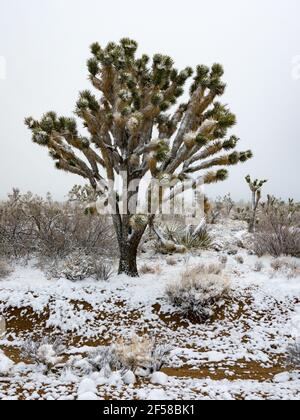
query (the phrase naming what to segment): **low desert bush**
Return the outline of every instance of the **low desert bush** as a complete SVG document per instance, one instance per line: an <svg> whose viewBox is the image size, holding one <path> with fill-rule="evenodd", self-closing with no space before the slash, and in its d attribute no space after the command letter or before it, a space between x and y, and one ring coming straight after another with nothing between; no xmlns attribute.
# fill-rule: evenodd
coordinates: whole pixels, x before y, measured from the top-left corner
<svg viewBox="0 0 300 420"><path fill-rule="evenodd" d="M177 264L177 260L173 257L169 256L171 257L167 257L166 260L167 265L172 266L178 265Z"/></svg>
<svg viewBox="0 0 300 420"><path fill-rule="evenodd" d="M222 265L226 265L228 261L228 257L225 255L223 255L219 257L219 261Z"/></svg>
<svg viewBox="0 0 300 420"><path fill-rule="evenodd" d="M289 278L294 278L300 276L300 267L298 263L287 258L283 258L279 259L279 258L273 260L270 265L274 273L277 273L285 276Z"/></svg>
<svg viewBox="0 0 300 420"><path fill-rule="evenodd" d="M253 269L253 271L257 272L261 272L263 270L264 266L264 265L261 261L257 261L254 266Z"/></svg>
<svg viewBox="0 0 300 420"><path fill-rule="evenodd" d="M88 255L82 250L77 250L69 255L64 259L60 261L57 261L48 268L47 273L49 278L64 278L71 281L81 281L89 278L93 278L97 280L102 280L107 281L113 275L113 271L110 264L100 260L95 257Z"/></svg>
<svg viewBox="0 0 300 420"><path fill-rule="evenodd" d="M93 271L92 277L96 279L97 280L107 281L114 275L114 271L111 264L104 261L98 260L100 261L94 259L93 266L94 266Z"/></svg>
<svg viewBox="0 0 300 420"><path fill-rule="evenodd" d="M220 196L216 198L215 202L210 202L210 208L208 212L207 213L207 219L208 223L212 224L216 224L219 221L224 218L229 218L232 212L235 207L235 204L232 198L230 193L229 193L223 197Z"/></svg>
<svg viewBox="0 0 300 420"><path fill-rule="evenodd" d="M23 345L21 349L21 356L24 360L33 362L33 363L44 366L46 371L47 372L51 371L54 367L63 362L62 354L64 353L65 349L65 345L61 339L51 339L45 338L39 341L27 340Z"/></svg>
<svg viewBox="0 0 300 420"><path fill-rule="evenodd" d="M277 257L284 255L296 257L300 258L300 215L299 206L295 204L292 199L287 203L270 196L269 195L268 201L261 206L260 219L257 228L257 232L254 238L254 250L257 255L261 256L267 254Z"/></svg>
<svg viewBox="0 0 300 420"><path fill-rule="evenodd" d="M293 368L300 369L300 339L297 339L297 340L289 345L287 349L287 362L288 366Z"/></svg>
<svg viewBox="0 0 300 420"><path fill-rule="evenodd" d="M162 271L160 266L158 265L143 264L140 268L140 273L144 275L147 274L160 274L161 272Z"/></svg>
<svg viewBox="0 0 300 420"><path fill-rule="evenodd" d="M13 190L6 201L0 203L0 257L28 258L35 257L40 258L41 262L66 257L77 249L83 249L87 255L110 256L115 254L115 238L111 224L105 216L93 215L89 212L85 212L86 204L74 201L63 203L54 202L49 194L46 199L36 196L30 193L22 194L17 190Z"/></svg>
<svg viewBox="0 0 300 420"><path fill-rule="evenodd" d="M109 376L114 371L131 371L137 376L144 377L148 376L154 372L161 370L167 361L167 358L171 350L171 346L158 343L153 339L146 337L141 337L135 336L129 340L120 339L110 346L98 349L89 356L88 361L92 370L101 371L105 376Z"/></svg>
<svg viewBox="0 0 300 420"><path fill-rule="evenodd" d="M170 284L167 288L166 292L171 304L178 308L182 314L188 318L195 319L201 322L205 322L213 315L216 308L224 303L224 297L227 296L229 289L229 281L222 273L223 265L214 265L206 266L201 265L189 268L183 272L179 281Z"/></svg>
<svg viewBox="0 0 300 420"><path fill-rule="evenodd" d="M235 261L239 264L242 264L240 265L244 264L244 258L241 256L239 255L235 257Z"/></svg>
<svg viewBox="0 0 300 420"><path fill-rule="evenodd" d="M0 260L0 280L5 278L9 276L11 274L12 270L8 263L5 260L1 259Z"/></svg>

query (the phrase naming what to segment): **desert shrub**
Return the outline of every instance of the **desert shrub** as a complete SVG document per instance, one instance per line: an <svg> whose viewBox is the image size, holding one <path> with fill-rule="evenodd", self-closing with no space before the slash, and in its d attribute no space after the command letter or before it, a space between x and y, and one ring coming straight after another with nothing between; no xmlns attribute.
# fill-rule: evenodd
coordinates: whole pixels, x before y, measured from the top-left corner
<svg viewBox="0 0 300 420"><path fill-rule="evenodd" d="M239 264L244 264L244 258L242 256L238 255L235 257L235 261Z"/></svg>
<svg viewBox="0 0 300 420"><path fill-rule="evenodd" d="M274 272L285 276L289 278L294 278L298 276L300 276L300 266L294 261L292 261L286 258L287 259L281 258L282 259L277 258L272 261L270 265Z"/></svg>
<svg viewBox="0 0 300 420"><path fill-rule="evenodd" d="M264 265L261 261L257 261L254 266L253 269L256 272L261 272L263 270L264 266Z"/></svg>
<svg viewBox="0 0 300 420"><path fill-rule="evenodd" d="M177 260L173 257L170 256L166 258L166 261L167 265L172 266L178 265L177 264Z"/></svg>
<svg viewBox="0 0 300 420"><path fill-rule="evenodd" d="M5 278L9 276L11 274L12 270L10 266L8 264L4 259L0 259L0 280Z"/></svg>
<svg viewBox="0 0 300 420"><path fill-rule="evenodd" d="M92 277L93 271L93 259L82 251L78 250L70 254L63 260L58 262L58 261L51 265L47 273L50 278L65 278L71 281L78 281L86 279Z"/></svg>
<svg viewBox="0 0 300 420"><path fill-rule="evenodd" d="M87 255L106 256L115 255L115 242L113 230L108 220L105 216L94 215L89 212L85 212L85 204L80 202L72 201L65 203L56 203L49 194L46 199L36 196L30 193L22 194L17 190L13 190L6 201L0 203L0 257L28 258L39 257L41 262L65 257L77 249L83 249Z"/></svg>
<svg viewBox="0 0 300 420"><path fill-rule="evenodd" d="M54 339L45 338L38 341L29 340L25 341L21 349L21 357L25 360L45 367L46 372L48 372L63 361L62 355L65 350L65 346L62 339L58 338Z"/></svg>
<svg viewBox="0 0 300 420"><path fill-rule="evenodd" d="M267 254L277 257L284 255L294 256L300 258L300 218L299 207L291 200L287 203L270 196L269 195L268 201L261 206L260 219L257 228L257 232L254 238L254 251L260 256Z"/></svg>
<svg viewBox="0 0 300 420"><path fill-rule="evenodd" d="M113 274L113 269L112 271L111 265L90 255L86 254L84 250L78 250L73 252L64 259L51 264L47 271L48 277L53 278L64 278L71 281L81 281L89 278L93 278L97 280L103 280L107 281Z"/></svg>
<svg viewBox="0 0 300 420"><path fill-rule="evenodd" d="M160 274L161 272L161 267L158 265L143 264L140 268L140 273L145 275L146 274Z"/></svg>
<svg viewBox="0 0 300 420"><path fill-rule="evenodd" d="M141 337L135 336L130 340L120 339L110 346L98 349L89 356L88 361L92 369L101 372L106 376L110 375L112 371L132 371L135 375L143 377L148 376L154 372L162 369L166 362L171 350L171 346L158 343L153 339L146 337Z"/></svg>
<svg viewBox="0 0 300 420"><path fill-rule="evenodd" d="M229 218L232 212L235 207L235 204L232 198L230 193L229 193L222 197L221 196L217 197L215 201L210 203L210 208L208 212L207 213L207 219L208 223L212 224L216 224L217 222L223 218Z"/></svg>
<svg viewBox="0 0 300 420"><path fill-rule="evenodd" d="M270 265L271 267L274 271L278 271L283 268L283 267L285 264L284 260L280 259L274 259L271 263Z"/></svg>
<svg viewBox="0 0 300 420"><path fill-rule="evenodd" d="M229 291L229 281L222 273L222 265L215 265L205 266L201 265L186 269L182 274L180 280L169 285L166 290L170 303L179 308L181 313L185 316L203 322L207 321L213 314L217 307L223 303L222 301Z"/></svg>
<svg viewBox="0 0 300 420"><path fill-rule="evenodd" d="M93 267L94 265L93 272L92 277L93 277L97 280L107 281L114 275L114 271L111 265L111 263L108 263L104 261L99 260L99 261L94 259L93 262Z"/></svg>
<svg viewBox="0 0 300 420"><path fill-rule="evenodd" d="M225 255L223 255L219 257L219 261L222 265L226 265L228 261L228 257Z"/></svg>
<svg viewBox="0 0 300 420"><path fill-rule="evenodd" d="M139 272L144 275L147 274L155 274L155 269L154 267L149 265L150 264L144 264L140 267Z"/></svg>
<svg viewBox="0 0 300 420"><path fill-rule="evenodd" d="M300 369L300 339L299 339L294 342L290 344L287 348L287 362L288 366L298 369Z"/></svg>

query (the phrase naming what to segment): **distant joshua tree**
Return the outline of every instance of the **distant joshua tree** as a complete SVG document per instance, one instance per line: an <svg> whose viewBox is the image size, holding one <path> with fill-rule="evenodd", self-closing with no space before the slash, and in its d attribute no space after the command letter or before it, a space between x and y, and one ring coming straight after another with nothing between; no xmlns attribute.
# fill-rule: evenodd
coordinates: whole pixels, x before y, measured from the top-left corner
<svg viewBox="0 0 300 420"><path fill-rule="evenodd" d="M175 106L184 92L184 86L193 73L192 68L188 67L181 71L176 70L172 59L168 56L155 54L151 62L147 55L136 58L137 43L129 39L122 39L119 44L110 42L104 49L96 42L91 47L92 57L88 61L89 78L94 88L101 93L98 99L89 91L81 91L75 113L82 120L90 136L86 137L79 134L75 118L57 117L55 112L48 112L38 121L31 117L24 120L32 132L32 138L35 143L48 148L57 168L80 176L87 180L98 193L106 194L111 202L115 196L115 212L112 216L119 243L120 255L120 263L119 272L134 276L138 275L136 259L138 247L142 237L149 223L153 223L154 214L141 217L132 208L123 213L119 208L120 197L108 186L113 184L117 175L126 174L124 181L129 186L132 180L138 180L136 191L128 193L125 199L129 203L137 194L142 179L150 173L152 179L165 179L174 183L190 179L192 189L201 179L206 185L227 179L228 172L224 167L246 161L253 156L251 151L239 152L235 150L239 138L232 136L226 139L227 131L236 124L236 117L227 107L216 100L218 96L224 95L226 85L222 82L223 70L221 65L215 64L210 68L203 65L197 66L191 86L187 102ZM172 199L182 191L174 187L167 198Z"/></svg>
<svg viewBox="0 0 300 420"><path fill-rule="evenodd" d="M252 233L255 231L256 221L257 211L259 203L261 199L261 192L263 185L268 181L266 180L261 180L255 179L257 180L252 181L250 175L248 175L245 179L251 190L252 194L251 209L251 213L249 223L249 232Z"/></svg>

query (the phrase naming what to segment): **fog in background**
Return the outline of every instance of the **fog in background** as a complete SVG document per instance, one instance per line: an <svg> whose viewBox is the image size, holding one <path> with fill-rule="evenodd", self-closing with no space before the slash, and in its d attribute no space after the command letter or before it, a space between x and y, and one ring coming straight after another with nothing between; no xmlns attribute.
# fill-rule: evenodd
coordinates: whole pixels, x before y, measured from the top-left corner
<svg viewBox="0 0 300 420"><path fill-rule="evenodd" d="M211 197L230 192L235 199L248 198L249 192L244 178L248 173L256 177L270 179L264 191L285 198L291 196L300 201L299 180L300 148L300 34L299 24L300 0L208 0L153 0L149 1L127 0L25 0L0 0L0 199L14 187L44 195L49 191L58 199L63 199L74 183L82 183L81 179L54 169L53 161L48 156L47 150L31 143L31 134L23 123L25 115L39 118L44 112L53 110L62 115L72 115L79 91L88 87L86 61L89 57L89 45L96 40L102 45L126 36L139 41L139 53L153 54L159 52L173 56L178 69L199 64L223 63L225 70L225 80L228 84L227 92L221 100L226 102L237 116L238 124L232 132L242 138L238 148L242 150L252 149L255 157L245 164L230 168L230 177L228 181L207 188L207 194Z"/></svg>

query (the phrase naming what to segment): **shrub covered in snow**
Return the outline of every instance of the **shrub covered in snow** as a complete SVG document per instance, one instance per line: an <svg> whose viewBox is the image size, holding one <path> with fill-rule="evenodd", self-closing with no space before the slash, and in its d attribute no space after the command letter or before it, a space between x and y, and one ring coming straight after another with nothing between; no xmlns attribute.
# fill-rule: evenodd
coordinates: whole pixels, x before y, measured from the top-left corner
<svg viewBox="0 0 300 420"><path fill-rule="evenodd" d="M287 361L288 365L297 369L300 369L300 338L293 343L288 346L287 351Z"/></svg>
<svg viewBox="0 0 300 420"><path fill-rule="evenodd" d="M127 341L121 339L117 341L109 347L100 348L90 355L88 361L93 370L101 371L104 376L110 376L112 371L122 371L124 375L129 371L133 372L137 376L148 376L154 372L159 371L164 365L171 350L171 346L159 344L154 340L147 337L142 337L134 336L131 340Z"/></svg>
<svg viewBox="0 0 300 420"><path fill-rule="evenodd" d="M86 254L96 256L105 256L110 257L116 254L115 239L111 223L107 218L85 213L85 203L72 200L66 203L56 203L49 194L46 199L36 196L31 193L23 194L15 188L6 201L0 202L0 257L28 258L37 257L44 263L57 258L63 258L76 249L83 249Z"/></svg>
<svg viewBox="0 0 300 420"><path fill-rule="evenodd" d="M260 256L267 254L277 257L284 255L287 255L295 257L300 257L300 236L299 232L300 226L300 215L299 206L296 205L293 200L290 200L286 203L273 197L269 196L267 202L262 205L261 210L260 221L257 228L257 232L254 239L254 251Z"/></svg>
<svg viewBox="0 0 300 420"><path fill-rule="evenodd" d="M179 308L184 315L190 318L194 318L202 322L207 320L213 315L215 308L225 302L223 300L229 290L229 281L222 273L222 266L218 265L205 266L200 265L188 269L182 273L180 280L169 285L166 290L168 298L173 305Z"/></svg>
<svg viewBox="0 0 300 420"><path fill-rule="evenodd" d="M170 256L166 258L166 261L167 265L172 266L173 266L177 265L177 261L178 263L177 259L173 258L175 257Z"/></svg>
<svg viewBox="0 0 300 420"><path fill-rule="evenodd" d="M141 274L160 274L162 270L161 269L160 265L154 265L146 264L146 263L142 265L139 270Z"/></svg>
<svg viewBox="0 0 300 420"><path fill-rule="evenodd" d="M237 255L235 258L235 261L239 264L244 264L244 259L241 255Z"/></svg>
<svg viewBox="0 0 300 420"><path fill-rule="evenodd" d="M282 275L288 278L294 278L300 276L300 268L299 264L291 259L287 258L280 258L282 259L277 258L272 261L271 266L273 270L272 277L275 273L276 274Z"/></svg>
<svg viewBox="0 0 300 420"><path fill-rule="evenodd" d="M254 265L253 270L256 272L261 272L263 270L264 266L264 265L261 261L257 261Z"/></svg>
<svg viewBox="0 0 300 420"><path fill-rule="evenodd" d="M60 276L72 281L78 281L83 280L92 276L94 268L92 258L85 254L80 250L74 252L65 259L62 264L61 269Z"/></svg>
<svg viewBox="0 0 300 420"><path fill-rule="evenodd" d="M97 260L93 259L93 265L94 267L92 277L96 279L97 280L107 281L112 277L114 273L111 263L106 263L105 261Z"/></svg>
<svg viewBox="0 0 300 420"><path fill-rule="evenodd" d="M11 274L12 270L5 260L1 259L0 260L0 280L5 278Z"/></svg>
<svg viewBox="0 0 300 420"><path fill-rule="evenodd" d="M24 359L40 365L44 365L47 372L59 364L62 363L63 359L62 355L65 350L65 347L61 339L50 340L46 338L40 341L36 341L28 340L24 343L22 348L21 355Z"/></svg>
<svg viewBox="0 0 300 420"><path fill-rule="evenodd" d="M84 280L88 278L94 278L98 280L103 280L107 281L111 277L113 273L111 266L105 262L92 257L88 255L82 250L77 250L60 262L52 265L48 271L49 277L58 278L65 278L69 280L74 282Z"/></svg>

